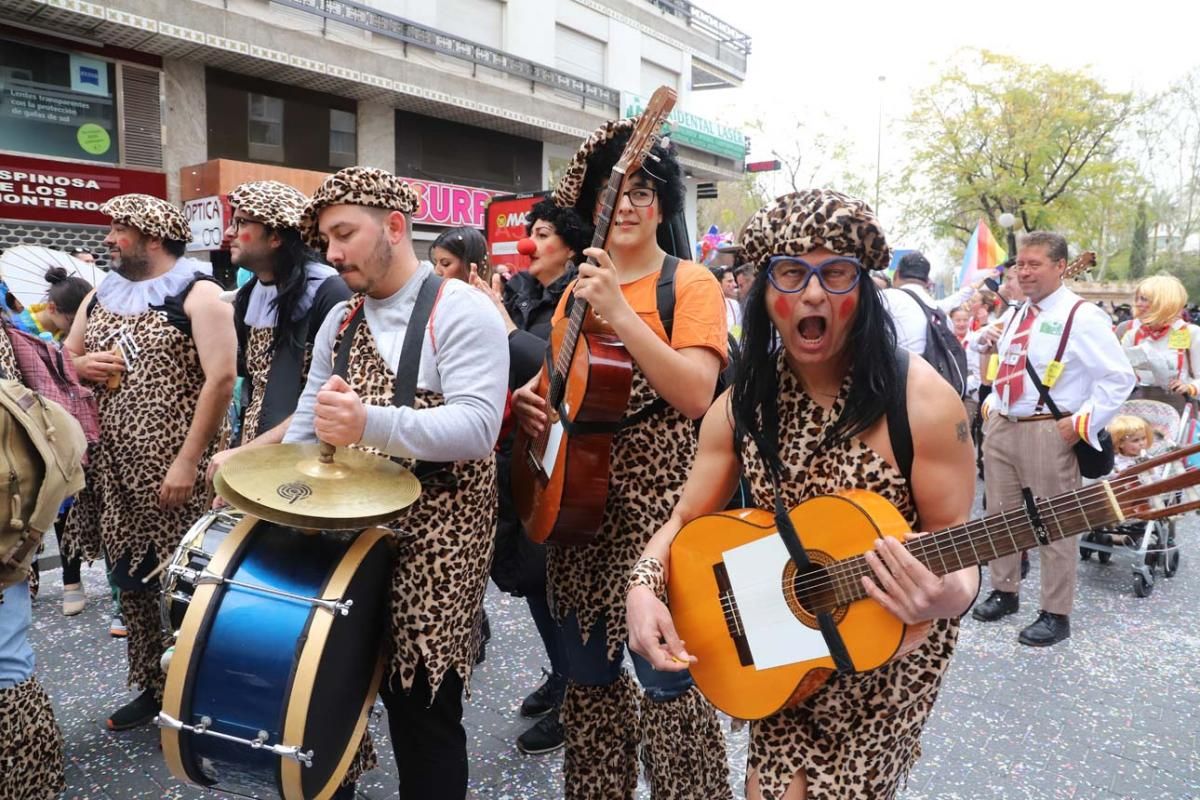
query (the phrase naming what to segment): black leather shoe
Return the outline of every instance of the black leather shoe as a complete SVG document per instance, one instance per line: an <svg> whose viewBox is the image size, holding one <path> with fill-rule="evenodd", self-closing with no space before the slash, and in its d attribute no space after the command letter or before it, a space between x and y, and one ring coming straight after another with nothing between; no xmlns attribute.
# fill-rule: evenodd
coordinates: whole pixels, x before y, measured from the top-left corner
<svg viewBox="0 0 1200 800"><path fill-rule="evenodd" d="M1030 646L1039 647L1050 646L1070 637L1070 629L1069 616L1051 613L1043 610L1039 612L1038 618L1030 625L1020 632L1019 639L1020 643Z"/></svg>
<svg viewBox="0 0 1200 800"><path fill-rule="evenodd" d="M565 691L566 680L564 676L547 674L547 678L542 684L524 699L520 708L520 715L527 718L537 718L546 715L561 705Z"/></svg>
<svg viewBox="0 0 1200 800"><path fill-rule="evenodd" d="M1019 611L1019 599L1017 593L998 590L993 590L984 602L976 606L971 615L979 621L988 622L995 621Z"/></svg>
<svg viewBox="0 0 1200 800"><path fill-rule="evenodd" d="M1023 551L1021 555L1021 563L1020 576L1022 580L1027 577L1030 567L1030 561L1028 551Z"/></svg>
<svg viewBox="0 0 1200 800"><path fill-rule="evenodd" d="M125 705L112 714L107 721L107 728L112 731L121 731L133 729L151 723L157 715L161 707L152 690L145 690L136 699Z"/></svg>
<svg viewBox="0 0 1200 800"><path fill-rule="evenodd" d="M516 739L518 748L524 754L537 755L552 752L563 747L565 743L565 732L559 718L559 709L555 707L532 727Z"/></svg>

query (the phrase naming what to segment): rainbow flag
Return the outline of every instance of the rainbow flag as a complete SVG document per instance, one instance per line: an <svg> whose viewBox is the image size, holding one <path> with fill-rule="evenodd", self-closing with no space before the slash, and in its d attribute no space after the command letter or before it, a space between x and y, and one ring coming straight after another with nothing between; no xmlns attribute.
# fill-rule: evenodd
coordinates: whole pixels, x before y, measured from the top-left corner
<svg viewBox="0 0 1200 800"><path fill-rule="evenodd" d="M1004 249L998 244L984 220L980 219L967 245L956 286L961 286L976 279L979 273L989 271L1007 259L1007 255Z"/></svg>

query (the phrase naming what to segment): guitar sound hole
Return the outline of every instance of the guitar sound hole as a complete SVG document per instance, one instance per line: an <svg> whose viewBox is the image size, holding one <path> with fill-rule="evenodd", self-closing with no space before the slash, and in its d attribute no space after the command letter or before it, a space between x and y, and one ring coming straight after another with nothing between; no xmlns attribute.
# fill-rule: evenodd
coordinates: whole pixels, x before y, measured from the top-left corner
<svg viewBox="0 0 1200 800"><path fill-rule="evenodd" d="M826 568L835 560L821 551L807 551L811 566L805 571L798 570L794 562L788 561L782 577L783 591L790 610L801 622L810 627L818 627L816 615L823 612L831 612L835 622L840 623L846 612L846 607L838 604L835 586Z"/></svg>

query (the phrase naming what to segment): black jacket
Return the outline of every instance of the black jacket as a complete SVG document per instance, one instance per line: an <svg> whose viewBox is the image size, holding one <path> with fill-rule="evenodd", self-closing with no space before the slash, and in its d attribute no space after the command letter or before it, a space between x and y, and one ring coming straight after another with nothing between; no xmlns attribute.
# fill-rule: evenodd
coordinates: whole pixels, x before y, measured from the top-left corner
<svg viewBox="0 0 1200 800"><path fill-rule="evenodd" d="M543 365L552 328L551 321L560 298L575 275L575 267L569 267L567 273L548 287L544 287L527 272L518 273L506 283L503 299L504 305L517 328L508 337L510 359L510 389L517 389L532 379ZM519 596L545 594L545 548L529 540L525 535L512 502L510 462L513 439L511 435L500 441L497 456L499 502L495 548L491 571L491 578L502 591Z"/></svg>
<svg viewBox="0 0 1200 800"><path fill-rule="evenodd" d="M509 335L510 371L510 389L517 389L533 378L544 363L545 350L551 334L551 320L563 293L577 274L572 264L565 274L549 286L544 288L530 273L521 272L512 277L505 286L503 302L517 329Z"/></svg>

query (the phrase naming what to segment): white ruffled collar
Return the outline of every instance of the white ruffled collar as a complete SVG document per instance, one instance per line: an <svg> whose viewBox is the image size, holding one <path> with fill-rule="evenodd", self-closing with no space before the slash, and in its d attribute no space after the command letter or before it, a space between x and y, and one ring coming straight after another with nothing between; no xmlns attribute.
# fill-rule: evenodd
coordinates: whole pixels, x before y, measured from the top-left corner
<svg viewBox="0 0 1200 800"><path fill-rule="evenodd" d="M171 270L154 278L138 281L132 281L114 271L109 271L97 288L96 297L107 311L121 315L135 315L143 313L151 307L163 305L166 299L179 294L194 280L196 272L210 272L202 268L203 263L191 258L179 258Z"/></svg>
<svg viewBox="0 0 1200 800"><path fill-rule="evenodd" d="M277 284L256 283L251 290L244 321L249 328L272 328L276 325L277 311L274 302L278 293ZM332 267L315 262L310 262L305 265L307 280L304 294L300 300L293 316L294 320L303 317L311 307L317 291L326 279L338 273Z"/></svg>

